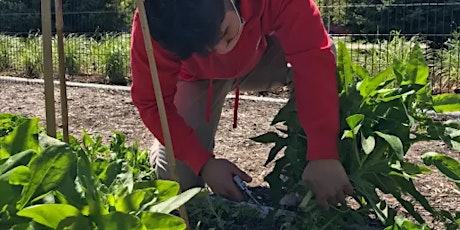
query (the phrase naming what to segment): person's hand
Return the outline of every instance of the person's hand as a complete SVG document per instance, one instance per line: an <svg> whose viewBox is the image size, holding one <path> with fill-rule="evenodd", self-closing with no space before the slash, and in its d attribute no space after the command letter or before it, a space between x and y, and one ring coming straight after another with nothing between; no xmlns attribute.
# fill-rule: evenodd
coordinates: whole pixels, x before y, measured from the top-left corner
<svg viewBox="0 0 460 230"><path fill-rule="evenodd" d="M304 170L302 177L303 181L312 187L314 193L317 201L324 209L328 210L330 205L336 206L339 203L346 205L345 197L353 192L353 188L342 165L338 160L330 159L326 159L324 160L313 160L308 163Z"/></svg>
<svg viewBox="0 0 460 230"><path fill-rule="evenodd" d="M225 159L220 159L210 158L205 164L202 168L200 173L203 179L208 185L214 193L227 199L234 201L242 201L244 197L241 191L238 187L233 180L234 175L239 175L243 181L250 182L252 181L252 178L236 166L236 165Z"/></svg>

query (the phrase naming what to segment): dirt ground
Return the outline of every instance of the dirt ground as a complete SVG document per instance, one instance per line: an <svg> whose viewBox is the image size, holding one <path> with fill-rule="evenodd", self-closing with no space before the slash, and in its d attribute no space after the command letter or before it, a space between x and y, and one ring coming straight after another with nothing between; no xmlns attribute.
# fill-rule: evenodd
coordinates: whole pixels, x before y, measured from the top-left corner
<svg viewBox="0 0 460 230"><path fill-rule="evenodd" d="M89 134L101 134L106 140L110 138L111 130L117 130L126 134L129 142L138 141L141 147L147 149L151 145L153 137L140 120L136 109L132 103L129 92L123 91L68 87L67 91L69 111L69 128L71 134L79 137L84 128ZM239 110L239 120L237 129L232 128L233 112L233 100L229 99L225 103L216 139L216 156L224 157L232 161L251 175L254 179L250 186L267 186L263 178L270 172L272 165L267 167L263 166L271 146L252 142L249 138L262 134L272 129L270 122L273 117L282 106L282 104L241 100ZM43 85L39 84L14 83L0 80L0 113L14 113L41 118L41 124L45 126L45 106ZM441 177L437 172L416 181L417 186L435 207L441 208L452 211L460 211L460 192L454 184ZM413 161L419 163L420 155L428 151L441 151L446 153L450 156L460 160L460 153L448 150L445 145L439 142L416 143L406 157ZM61 124L59 91L57 86L55 93L56 101L56 123ZM394 199L388 196L388 203L394 204ZM280 93L268 93L272 96ZM399 209L401 213L405 213L404 209Z"/></svg>

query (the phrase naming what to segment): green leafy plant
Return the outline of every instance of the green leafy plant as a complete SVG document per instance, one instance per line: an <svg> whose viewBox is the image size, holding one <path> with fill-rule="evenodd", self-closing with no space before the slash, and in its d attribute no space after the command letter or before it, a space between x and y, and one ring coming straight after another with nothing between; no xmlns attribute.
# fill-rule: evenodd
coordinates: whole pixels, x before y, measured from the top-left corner
<svg viewBox="0 0 460 230"><path fill-rule="evenodd" d="M28 77L32 77L37 78L41 76L42 67L43 55L41 47L41 39L37 39L36 37L32 35L24 39L24 43L21 47L20 55L19 59L20 61L19 65L20 65L24 74Z"/></svg>
<svg viewBox="0 0 460 230"><path fill-rule="evenodd" d="M78 37L74 36L70 36L65 38L64 45L64 62L66 73L70 75L75 75L80 73L82 68L82 60L80 59L82 52L86 47L83 45L85 45L84 40L82 40ZM57 44L54 44L56 48L54 49L57 49ZM57 52L54 53L57 54ZM57 56L56 59L58 59Z"/></svg>
<svg viewBox="0 0 460 230"><path fill-rule="evenodd" d="M272 197L279 207L284 194L296 194L301 197L300 204L294 208L300 213L298 217L286 216L286 221L290 227L317 229L344 229L367 225L376 220L383 226L395 226L396 210L389 206L379 194L388 194L394 197L420 225L426 222L407 197L410 197L436 218L444 221L451 229L458 224L453 216L444 211L435 209L414 185L413 180L432 171L426 166L409 162L404 157L411 145L419 141L442 140L450 147L456 150L460 150L459 126L451 122L434 121L426 112L431 111L460 111L460 96L448 94L432 96L427 78L429 73L421 48L416 44L405 59L394 58L392 66L372 76L363 66L353 64L344 44L339 43L338 68L338 91L340 99L340 134L338 138L340 158L355 189L352 199L356 207L338 206L324 212L313 200L313 192L300 180L303 169L308 163L305 157L307 147L307 137L298 120L294 97L290 99L274 118L272 122L279 132L269 132L253 138L257 142L274 144L265 163L275 162L274 170L266 177L272 192ZM458 167L458 162L453 159L442 158L443 162L454 168ZM433 155L424 155L425 163L431 162ZM452 176L452 171L445 170L446 174ZM455 183L457 177L452 177Z"/></svg>
<svg viewBox="0 0 460 230"><path fill-rule="evenodd" d="M124 85L128 84L127 83L129 53L128 55L129 47L126 46L127 43L122 40L125 37L121 36L116 37L107 37L106 41L102 42L102 46L105 47L104 50L109 52L106 52L106 56L104 60L105 69L105 73L109 84Z"/></svg>
<svg viewBox="0 0 460 230"><path fill-rule="evenodd" d="M460 32L456 31L452 33L452 37L450 38L443 44L444 46L438 50L436 58L434 63L434 73L431 77L433 82L439 90L443 90L443 92L450 92L456 87L460 87L456 83L460 76Z"/></svg>
<svg viewBox="0 0 460 230"><path fill-rule="evenodd" d="M112 84L121 85L126 85L127 83L126 76L126 72L124 68L124 55L122 51L120 50L114 50L107 56L106 63L106 72L108 80L108 83Z"/></svg>
<svg viewBox="0 0 460 230"><path fill-rule="evenodd" d="M275 223L271 222L271 218L267 218L260 213L254 206L249 206L245 203L234 203L218 196L208 196L206 193L195 197L189 201L186 205L190 218L190 224L196 229L229 229L236 230L251 229L255 230L278 229Z"/></svg>
<svg viewBox="0 0 460 230"><path fill-rule="evenodd" d="M9 51L10 50L7 45L8 43L8 37L0 35L0 71L4 71L7 70L12 67L11 64L12 63Z"/></svg>
<svg viewBox="0 0 460 230"><path fill-rule="evenodd" d="M126 147L124 135L117 132L108 146L103 145L100 137L93 139L84 132L81 142L72 136L69 144L48 136L39 130L38 119L9 114L1 114L0 130L6 130L0 138L0 197L0 226L7 229L146 229L185 229L185 221L171 213L199 193L201 189L191 189L179 194L179 184L173 181L156 180L145 164L147 157L145 152L140 151L136 145Z"/></svg>

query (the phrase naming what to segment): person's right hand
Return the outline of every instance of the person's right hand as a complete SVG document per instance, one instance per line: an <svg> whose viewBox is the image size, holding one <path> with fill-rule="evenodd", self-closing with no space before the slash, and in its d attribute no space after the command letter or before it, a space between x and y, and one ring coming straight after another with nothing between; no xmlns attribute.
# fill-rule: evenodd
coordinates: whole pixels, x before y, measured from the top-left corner
<svg viewBox="0 0 460 230"><path fill-rule="evenodd" d="M252 178L244 172L231 162L225 159L220 159L210 158L205 164L202 168L200 173L203 179L208 185L214 193L227 199L234 201L242 201L244 197L241 191L234 181L233 182L233 177L236 175L240 176L243 181L250 182L252 181Z"/></svg>

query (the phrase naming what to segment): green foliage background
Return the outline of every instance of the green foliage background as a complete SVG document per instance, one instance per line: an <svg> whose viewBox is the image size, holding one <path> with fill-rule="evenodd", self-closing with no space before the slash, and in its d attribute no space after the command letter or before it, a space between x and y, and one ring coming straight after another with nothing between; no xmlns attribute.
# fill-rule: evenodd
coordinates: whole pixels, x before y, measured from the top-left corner
<svg viewBox="0 0 460 230"><path fill-rule="evenodd" d="M412 35L423 34L428 39L438 43L446 40L444 34L450 34L455 31L460 27L460 5L458 0L314 0L321 9L325 23L330 20L331 24L339 25L347 29L354 34L365 34L361 38L367 37L372 38L378 37L373 35L380 35L379 38L385 37L382 34L389 34L393 31L399 31L403 34Z"/></svg>
<svg viewBox="0 0 460 230"><path fill-rule="evenodd" d="M129 29L131 18L134 11L135 1L119 0L93 0L89 1L79 0L63 0L64 22L64 31L71 33L113 32L122 31ZM12 33L23 33L36 32L41 30L41 0L0 0L0 16L3 20L0 20L0 31ZM54 1L52 1L52 12L54 13Z"/></svg>

